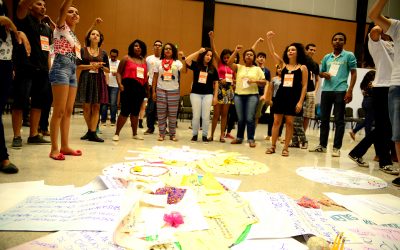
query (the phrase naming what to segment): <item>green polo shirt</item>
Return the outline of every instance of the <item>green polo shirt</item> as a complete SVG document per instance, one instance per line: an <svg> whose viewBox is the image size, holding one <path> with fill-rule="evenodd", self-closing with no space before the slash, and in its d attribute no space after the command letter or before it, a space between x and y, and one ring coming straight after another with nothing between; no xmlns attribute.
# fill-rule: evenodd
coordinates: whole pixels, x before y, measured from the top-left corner
<svg viewBox="0 0 400 250"><path fill-rule="evenodd" d="M348 86L348 82L347 84L349 74L352 69L356 69L357 65L356 58L352 52L347 51L343 50L337 57L332 53L328 54L322 59L321 64L321 72L335 72L337 76L331 76L330 80L325 79L323 84L322 91L347 91ZM334 71L333 68L337 68Z"/></svg>

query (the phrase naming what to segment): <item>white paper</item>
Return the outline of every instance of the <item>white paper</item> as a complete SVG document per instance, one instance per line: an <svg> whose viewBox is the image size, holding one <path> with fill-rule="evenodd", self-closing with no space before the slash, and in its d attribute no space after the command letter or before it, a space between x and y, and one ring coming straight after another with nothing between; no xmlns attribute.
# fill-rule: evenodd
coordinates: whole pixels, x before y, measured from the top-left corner
<svg viewBox="0 0 400 250"><path fill-rule="evenodd" d="M320 183L336 186L349 188L370 189L378 189L387 187L387 183L383 180L379 178L373 176L350 170L346 170L342 169L325 167L301 167L296 170L297 174L307 179Z"/></svg>
<svg viewBox="0 0 400 250"><path fill-rule="evenodd" d="M323 193L337 203L345 207L349 210L355 213L364 218L368 218L369 219L377 224L388 224L393 223L400 224L400 214L383 214L377 211L376 210L377 205L373 206L363 201L367 198L370 202L373 201L380 206L382 211L389 199L384 199L380 200L379 195L374 197L370 196L347 195L343 195L336 193ZM387 211L394 208L394 211L397 211L395 206L390 204L388 208L384 210ZM394 205L398 203L398 197L393 196L392 198ZM361 198L361 203L359 199L359 198Z"/></svg>
<svg viewBox="0 0 400 250"><path fill-rule="evenodd" d="M300 235L311 234L322 237L327 240L332 241L340 231L336 227L328 218L324 216L322 210L316 209L309 209L298 206L292 199L285 195L280 193L270 193L263 191L257 191L253 192L239 193L249 201L252 208L256 215L259 219L259 223L253 224L247 239L285 238Z"/></svg>
<svg viewBox="0 0 400 250"><path fill-rule="evenodd" d="M9 249L10 250L38 250L49 249L64 250L68 249L75 250L85 249L108 250L123 250L124 248L118 246L113 243L112 233L108 232L84 231L60 231L20 245Z"/></svg>
<svg viewBox="0 0 400 250"><path fill-rule="evenodd" d="M268 239L250 240L246 240L237 245L234 246L230 249L235 250L260 250L264 249L273 250L308 250L307 246L291 238L287 238L283 239Z"/></svg>
<svg viewBox="0 0 400 250"><path fill-rule="evenodd" d="M121 219L120 217L121 205L126 198L123 190L108 189L110 190L99 191L83 195L74 194L59 196L31 196L26 199L15 207L1 214L0 215L0 230L33 231L81 230L85 230L104 231L113 230Z"/></svg>

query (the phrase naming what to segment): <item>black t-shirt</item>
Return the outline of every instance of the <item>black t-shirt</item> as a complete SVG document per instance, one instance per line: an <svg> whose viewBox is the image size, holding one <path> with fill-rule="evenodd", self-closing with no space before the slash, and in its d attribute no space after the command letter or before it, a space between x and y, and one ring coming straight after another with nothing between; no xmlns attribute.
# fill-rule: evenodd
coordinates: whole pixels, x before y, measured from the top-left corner
<svg viewBox="0 0 400 250"><path fill-rule="evenodd" d="M40 22L40 21L31 15L27 15L24 19L17 19L16 24L18 30L23 31L26 35L30 43L31 48L31 52L30 57L27 57L25 49L23 45L17 45L15 49L15 60L17 68L32 69L49 71L48 63L49 51L42 50L41 38L47 37L49 45L52 44L52 31L48 25Z"/></svg>
<svg viewBox="0 0 400 250"><path fill-rule="evenodd" d="M269 81L269 82L271 81L271 77L270 70L268 68L264 67L265 68L261 68L264 74L265 78L265 80ZM265 86L258 86L259 94L261 97L264 94Z"/></svg>
<svg viewBox="0 0 400 250"><path fill-rule="evenodd" d="M193 71L193 82L192 89L191 93L200 94L213 94L213 85L214 81L218 81L219 79L218 73L215 67L209 67L203 66L199 67L198 63L196 61L192 61L192 64L187 67ZM200 83L199 81L200 71L208 73L206 83Z"/></svg>
<svg viewBox="0 0 400 250"><path fill-rule="evenodd" d="M307 56L306 64L308 71L308 79L307 88L307 92L315 91L314 78L319 75L319 66L311 57Z"/></svg>

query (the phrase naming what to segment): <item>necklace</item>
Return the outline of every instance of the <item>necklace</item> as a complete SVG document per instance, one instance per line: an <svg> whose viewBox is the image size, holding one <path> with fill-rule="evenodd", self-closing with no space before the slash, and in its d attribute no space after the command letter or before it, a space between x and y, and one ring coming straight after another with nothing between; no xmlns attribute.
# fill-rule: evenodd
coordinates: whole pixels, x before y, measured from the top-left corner
<svg viewBox="0 0 400 250"><path fill-rule="evenodd" d="M93 50L90 46L89 49L89 54L94 57L97 56L98 56L99 52L99 47L97 47L97 48L94 52L94 48Z"/></svg>
<svg viewBox="0 0 400 250"><path fill-rule="evenodd" d="M165 71L169 71L171 69L173 61L172 59L165 59L165 57L162 61L162 66L164 70Z"/></svg>
<svg viewBox="0 0 400 250"><path fill-rule="evenodd" d="M297 63L293 66L294 65L290 65L288 64L287 66L291 66L292 69L291 70L287 67L286 68L288 69L288 73L292 73L292 71L296 70L298 64Z"/></svg>

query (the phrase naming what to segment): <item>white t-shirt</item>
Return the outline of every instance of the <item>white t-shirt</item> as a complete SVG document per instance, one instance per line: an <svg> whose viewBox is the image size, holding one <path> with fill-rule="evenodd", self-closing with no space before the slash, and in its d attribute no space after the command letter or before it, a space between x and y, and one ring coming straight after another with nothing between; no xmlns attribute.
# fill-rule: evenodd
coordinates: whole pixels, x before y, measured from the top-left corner
<svg viewBox="0 0 400 250"><path fill-rule="evenodd" d="M7 35L5 41L4 40L0 40L0 60L11 60L12 58L12 52L13 48L12 41L11 37L10 32L7 31Z"/></svg>
<svg viewBox="0 0 400 250"><path fill-rule="evenodd" d="M119 87L117 81L116 76L113 76L112 73L116 73L120 62L120 60L117 60L113 62L110 58L109 60L109 64L110 68L109 79L108 85L111 87Z"/></svg>
<svg viewBox="0 0 400 250"><path fill-rule="evenodd" d="M375 42L371 39L370 34L368 34L369 38L368 47L370 53L374 61L376 68L376 73L375 78L373 82L373 87L389 87L390 85L392 71L393 65L394 51L393 42L381 40Z"/></svg>
<svg viewBox="0 0 400 250"><path fill-rule="evenodd" d="M157 84L157 88L159 88L165 90L174 90L179 89L179 71L182 69L183 65L182 65L181 61L177 60L173 61L171 68L168 72L165 71L162 65L162 61L158 60L155 65L154 69L154 73L159 73L158 78Z"/></svg>
<svg viewBox="0 0 400 250"><path fill-rule="evenodd" d="M394 42L394 51L393 68L391 78L391 82L390 80L391 85L395 85L400 86L400 20L390 19L391 23L390 27L386 33L391 36Z"/></svg>
<svg viewBox="0 0 400 250"><path fill-rule="evenodd" d="M154 72L155 65L157 61L159 61L160 58L153 55L146 57L147 68L148 70L148 83L151 87L152 83Z"/></svg>

